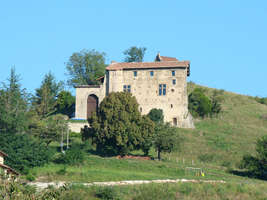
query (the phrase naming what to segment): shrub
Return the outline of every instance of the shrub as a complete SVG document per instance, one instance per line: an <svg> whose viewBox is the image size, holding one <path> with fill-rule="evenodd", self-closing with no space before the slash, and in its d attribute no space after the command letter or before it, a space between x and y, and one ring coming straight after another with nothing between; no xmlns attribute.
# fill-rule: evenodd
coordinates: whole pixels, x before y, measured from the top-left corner
<svg viewBox="0 0 267 200"><path fill-rule="evenodd" d="M155 108L151 109L147 116L154 122L156 123L163 122L164 118L163 111L162 109L158 109Z"/></svg>
<svg viewBox="0 0 267 200"><path fill-rule="evenodd" d="M248 169L252 176L264 179L265 181L267 178L267 135L264 135L264 136L258 139L256 145L256 152L257 152L256 156L248 155L244 155L240 165L240 168L243 168Z"/></svg>
<svg viewBox="0 0 267 200"><path fill-rule="evenodd" d="M85 153L78 145L74 145L64 153L61 153L54 161L59 164L63 164L76 165L82 164L85 158Z"/></svg>
<svg viewBox="0 0 267 200"><path fill-rule="evenodd" d="M119 199L118 196L118 194L116 190L112 187L98 187L96 190L95 195L96 197L106 200L112 200Z"/></svg>
<svg viewBox="0 0 267 200"><path fill-rule="evenodd" d="M26 179L29 181L34 181L35 180L35 176L31 173L29 173L28 175L27 173Z"/></svg>
<svg viewBox="0 0 267 200"><path fill-rule="evenodd" d="M193 116L196 117L200 116L201 117L208 116L212 111L212 104L209 98L206 96L205 95L202 89L198 88L196 88L189 96L189 109Z"/></svg>

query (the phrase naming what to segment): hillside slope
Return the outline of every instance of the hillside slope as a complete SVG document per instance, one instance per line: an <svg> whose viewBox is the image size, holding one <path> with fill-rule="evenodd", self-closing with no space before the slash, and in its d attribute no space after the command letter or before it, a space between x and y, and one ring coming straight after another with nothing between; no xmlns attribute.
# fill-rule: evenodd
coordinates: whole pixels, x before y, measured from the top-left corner
<svg viewBox="0 0 267 200"><path fill-rule="evenodd" d="M262 119L261 116L267 113L267 106L259 103L254 100L253 97L241 95L220 90L221 95L223 99L222 102L223 111L220 115L214 118L199 119L195 119L196 130L184 130L183 133L185 140L181 153L178 153L178 156L188 160L200 161L227 167L235 167L239 162L243 155L247 153L255 153L255 141L261 136L267 133L267 120ZM215 89L200 86L190 82L188 85L188 95L195 88L200 87L205 89L205 94L210 97Z"/></svg>

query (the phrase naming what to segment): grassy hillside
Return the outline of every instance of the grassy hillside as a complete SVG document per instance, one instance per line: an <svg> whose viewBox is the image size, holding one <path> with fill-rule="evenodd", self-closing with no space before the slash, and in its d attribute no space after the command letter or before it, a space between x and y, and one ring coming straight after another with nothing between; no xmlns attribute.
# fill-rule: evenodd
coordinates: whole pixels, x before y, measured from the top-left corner
<svg viewBox="0 0 267 200"><path fill-rule="evenodd" d="M240 160L243 155L247 153L251 153L255 152L255 143L256 139L265 134L267 134L267 120L262 119L261 116L267 113L267 106L257 102L251 97L223 91L220 91L222 99L222 103L223 111L217 118L195 119L196 130L184 130L185 142L181 152L176 156L183 157L187 160L204 161L209 164L215 164L221 166L234 167ZM188 94L195 88L200 87L205 89L205 94L210 97L215 89L200 86L193 83L188 83Z"/></svg>
<svg viewBox="0 0 267 200"><path fill-rule="evenodd" d="M243 155L248 153L255 154L255 143L258 138L267 133L267 120L260 117L267 114L267 106L263 104L258 103L253 97L241 95L220 90L219 93L221 95L223 111L215 118L195 119L195 129L181 129L180 132L184 137L184 141L180 152L166 153L162 155L164 161L122 159L112 158L103 158L93 153L94 149L89 150L83 163L78 166L69 166L51 163L43 167L35 168L30 173L37 177L37 181L56 181L79 182L108 181L131 180L174 179L179 178L225 180L227 184L212 186L208 184L195 185L190 183L169 185L151 185L134 187L119 187L115 190L120 194L122 199L146 199L154 194L158 197L150 199L164 199L163 194L174 200L179 197L186 199L203 199L199 196L205 197L205 199L250 199L258 195L257 199L264 199L267 195L264 189L256 189L259 188L266 188L266 181L257 180L239 176L230 173L231 169L236 169ZM98 189L75 188L71 193L75 194L77 192L89 197L93 198L94 194ZM200 87L205 89L205 94L211 96L215 89L204 87L192 83L188 83L188 94L196 87ZM194 170L188 171L186 167L192 167L204 169L205 177L197 176ZM71 141L75 143L81 143L80 137L76 135ZM149 155L156 157L156 152L152 149ZM155 191L168 191L168 193L162 192L158 193ZM132 154L143 154L139 151ZM128 191L133 195L127 196Z"/></svg>

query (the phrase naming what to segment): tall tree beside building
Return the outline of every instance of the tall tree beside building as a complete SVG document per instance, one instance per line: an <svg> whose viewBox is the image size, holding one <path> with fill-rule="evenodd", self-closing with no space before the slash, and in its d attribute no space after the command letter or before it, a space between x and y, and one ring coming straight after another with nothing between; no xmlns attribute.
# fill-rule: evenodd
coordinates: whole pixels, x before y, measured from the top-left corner
<svg viewBox="0 0 267 200"><path fill-rule="evenodd" d="M73 53L69 59L66 66L67 71L67 75L69 76L68 84L74 87L80 85L91 85L98 84L97 78L103 76L105 72L105 66L106 68L105 59L105 53L96 51L97 50L81 50L83 51Z"/></svg>
<svg viewBox="0 0 267 200"><path fill-rule="evenodd" d="M26 92L26 90L21 88L21 84L19 83L20 79L19 75L16 74L15 69L16 68L12 68L11 71L9 78L7 79L7 83L2 83L0 90L0 131L13 133L22 132L26 129L27 125L26 114L27 114L28 102L28 95Z"/></svg>
<svg viewBox="0 0 267 200"><path fill-rule="evenodd" d="M135 46L134 46L132 47L131 47L123 52L125 56L126 56L124 60L126 61L124 62L141 62L143 61L146 49L145 47L139 47L139 48Z"/></svg>
<svg viewBox="0 0 267 200"><path fill-rule="evenodd" d="M50 71L48 74L46 74L41 84L40 88L36 89L36 94L33 100L33 104L37 112L41 117L45 117L50 113L54 111L55 111L57 96L62 89L63 85L64 84L60 81L61 82L57 82L54 76Z"/></svg>

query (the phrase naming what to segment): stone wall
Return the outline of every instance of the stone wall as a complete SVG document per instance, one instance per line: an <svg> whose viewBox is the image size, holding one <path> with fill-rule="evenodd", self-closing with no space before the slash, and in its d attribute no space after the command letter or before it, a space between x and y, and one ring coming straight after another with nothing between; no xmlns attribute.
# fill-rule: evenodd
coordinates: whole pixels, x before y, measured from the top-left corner
<svg viewBox="0 0 267 200"><path fill-rule="evenodd" d="M142 114L147 114L152 108L162 109L164 113L164 121L167 122L174 123L174 118L176 119L178 127L187 128L194 128L193 120L192 117L188 111L187 80L187 68L178 67L177 68L161 69L140 69L136 70L132 69L122 70L111 70L106 72L106 74L103 85L97 88L82 86L76 88L76 110L75 118L80 119L87 119L87 99L89 95L93 94L97 96L100 103L107 94L111 92L118 92L123 91L124 85L131 85L131 92L136 98L139 105L139 109ZM159 95L159 84L166 84L166 95ZM149 75L152 70L154 72L153 76ZM137 71L137 76L134 76L134 71ZM173 77L172 71L176 71ZM173 84L173 80L175 80L175 84Z"/></svg>

